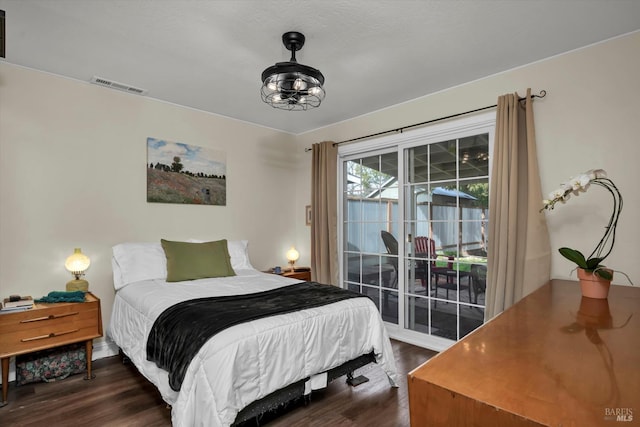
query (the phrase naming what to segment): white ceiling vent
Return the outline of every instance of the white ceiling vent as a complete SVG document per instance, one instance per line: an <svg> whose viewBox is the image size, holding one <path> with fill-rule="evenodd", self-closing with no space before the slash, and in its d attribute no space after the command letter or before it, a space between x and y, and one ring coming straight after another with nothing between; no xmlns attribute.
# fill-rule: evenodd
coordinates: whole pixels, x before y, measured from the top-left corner
<svg viewBox="0 0 640 427"><path fill-rule="evenodd" d="M131 93L141 95L145 95L148 91L145 89L138 88L128 85L110 80L102 78L97 76L93 76L90 81L92 83L98 85Z"/></svg>

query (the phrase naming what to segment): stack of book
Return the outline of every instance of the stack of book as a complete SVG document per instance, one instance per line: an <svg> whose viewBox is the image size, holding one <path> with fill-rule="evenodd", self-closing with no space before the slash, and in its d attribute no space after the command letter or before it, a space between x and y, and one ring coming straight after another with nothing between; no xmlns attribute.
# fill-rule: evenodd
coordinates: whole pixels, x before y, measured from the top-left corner
<svg viewBox="0 0 640 427"><path fill-rule="evenodd" d="M34 303L32 296L23 296L18 298L15 297L5 298L1 307L0 312L2 313L26 310L31 309Z"/></svg>

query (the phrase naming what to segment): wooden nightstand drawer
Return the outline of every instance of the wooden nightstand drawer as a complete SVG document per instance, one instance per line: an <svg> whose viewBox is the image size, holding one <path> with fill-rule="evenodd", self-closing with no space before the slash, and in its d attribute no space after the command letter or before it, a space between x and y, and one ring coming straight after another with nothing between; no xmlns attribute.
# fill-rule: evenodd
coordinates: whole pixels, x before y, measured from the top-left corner
<svg viewBox="0 0 640 427"><path fill-rule="evenodd" d="M307 281L311 281L311 272L309 271L303 271L295 272L287 271L289 272L284 272L282 275L286 277L302 280Z"/></svg>
<svg viewBox="0 0 640 427"><path fill-rule="evenodd" d="M85 340L91 337L98 337L102 334L99 329L98 309L95 303L93 309L88 310L84 307L73 310L60 310L54 309L28 313L30 316L14 316L11 321L0 325L0 357L9 354L15 354L34 351L52 346Z"/></svg>

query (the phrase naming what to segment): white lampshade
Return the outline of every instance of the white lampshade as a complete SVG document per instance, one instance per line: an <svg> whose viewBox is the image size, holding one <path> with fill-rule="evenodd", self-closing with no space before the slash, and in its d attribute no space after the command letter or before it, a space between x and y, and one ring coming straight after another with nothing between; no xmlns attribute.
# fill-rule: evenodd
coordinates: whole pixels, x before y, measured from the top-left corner
<svg viewBox="0 0 640 427"><path fill-rule="evenodd" d="M74 253L67 258L65 262L65 268L70 272L75 275L79 275L83 273L90 265L90 260L87 256L82 253L80 248L75 248Z"/></svg>
<svg viewBox="0 0 640 427"><path fill-rule="evenodd" d="M299 256L299 252L293 247L291 247L291 248L286 254L286 256L289 261L292 265L298 260Z"/></svg>

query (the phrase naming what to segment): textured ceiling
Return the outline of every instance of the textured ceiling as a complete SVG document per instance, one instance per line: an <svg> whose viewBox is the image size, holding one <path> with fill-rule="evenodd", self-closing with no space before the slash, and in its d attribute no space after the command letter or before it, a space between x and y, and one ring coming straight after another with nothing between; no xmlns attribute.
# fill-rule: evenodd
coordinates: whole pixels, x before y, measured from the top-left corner
<svg viewBox="0 0 640 427"><path fill-rule="evenodd" d="M325 126L616 36L640 29L640 1L634 0L466 0L453 1L439 0L408 1L344 0L305 1L281 0L192 1L159 0L0 0L0 9L6 11L6 62L65 76L87 82L97 76L148 90L146 96L297 134ZM292 112L274 109L262 102L260 96L260 74L266 67L289 59L290 54L281 43L281 35L292 29L306 35L306 44L296 56L299 62L319 69L326 76L326 99L318 109Z"/></svg>

